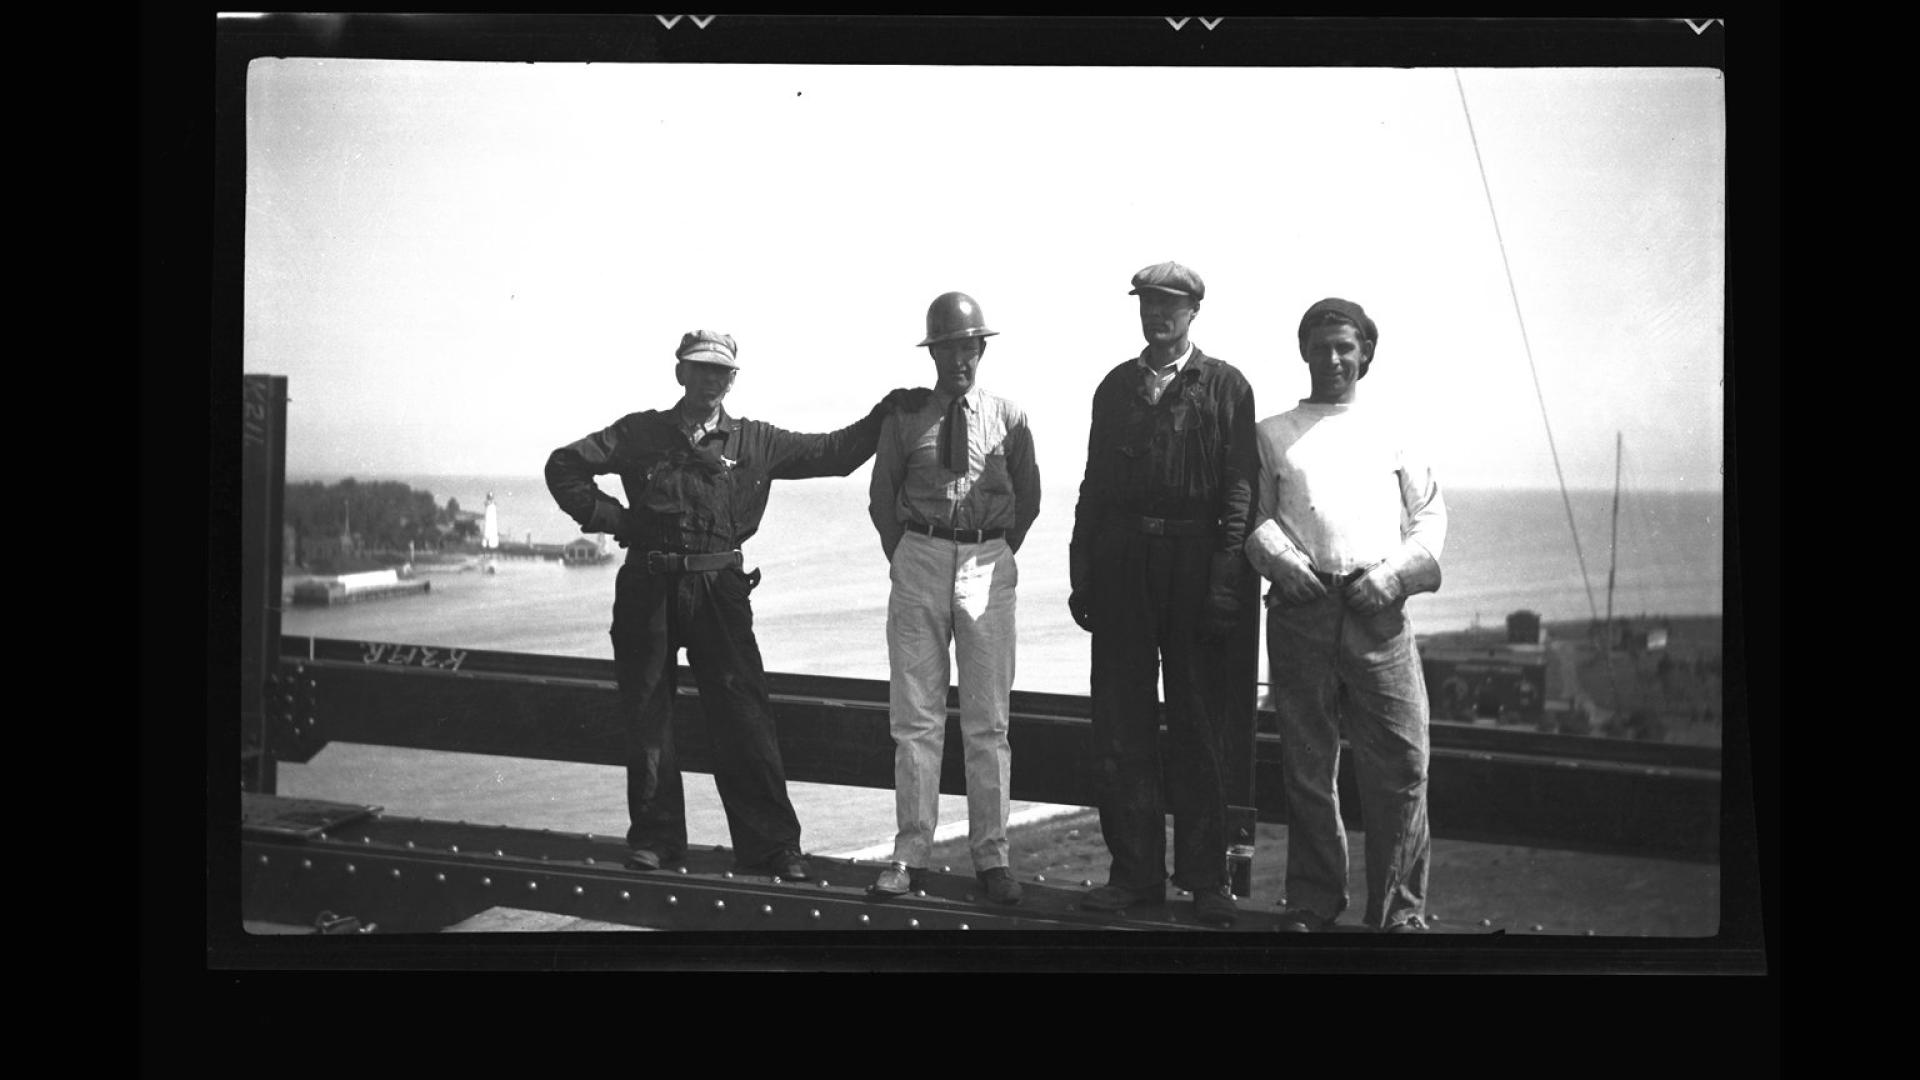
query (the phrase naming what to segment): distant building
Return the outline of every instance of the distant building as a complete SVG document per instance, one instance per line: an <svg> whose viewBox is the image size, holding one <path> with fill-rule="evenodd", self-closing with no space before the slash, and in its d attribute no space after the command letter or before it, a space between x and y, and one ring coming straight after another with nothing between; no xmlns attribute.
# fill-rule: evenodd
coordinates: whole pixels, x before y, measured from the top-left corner
<svg viewBox="0 0 1920 1080"><path fill-rule="evenodd" d="M1538 644L1542 641L1541 620L1539 614L1529 610L1519 610L1508 615L1506 622L1508 635L1507 639L1510 644Z"/></svg>

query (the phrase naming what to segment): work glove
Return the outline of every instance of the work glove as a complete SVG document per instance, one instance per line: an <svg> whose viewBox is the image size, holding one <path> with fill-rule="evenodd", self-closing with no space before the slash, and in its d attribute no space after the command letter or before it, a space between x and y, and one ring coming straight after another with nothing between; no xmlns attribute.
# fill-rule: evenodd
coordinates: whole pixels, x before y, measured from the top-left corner
<svg viewBox="0 0 1920 1080"><path fill-rule="evenodd" d="M1290 548L1269 560L1268 576L1274 583L1275 591L1286 606L1299 606L1311 603L1327 595L1326 588L1315 575L1311 564L1299 550Z"/></svg>
<svg viewBox="0 0 1920 1080"><path fill-rule="evenodd" d="M1082 548L1070 545L1070 592L1068 603L1073 620L1083 631L1092 632L1091 594L1090 583L1091 572L1090 559Z"/></svg>
<svg viewBox="0 0 1920 1080"><path fill-rule="evenodd" d="M890 412L913 412L923 408L932 395L932 389L923 388L898 388L885 395L875 406L870 415L883 416Z"/></svg>
<svg viewBox="0 0 1920 1080"><path fill-rule="evenodd" d="M1083 589L1075 589L1070 592L1068 604L1074 622L1083 630L1089 632L1093 631L1090 591Z"/></svg>
<svg viewBox="0 0 1920 1080"><path fill-rule="evenodd" d="M1439 590L1443 575L1437 561L1420 543L1408 541L1389 557L1369 568L1367 573L1347 587L1343 596L1349 607L1362 614L1373 614L1410 596Z"/></svg>
<svg viewBox="0 0 1920 1080"><path fill-rule="evenodd" d="M1209 642L1225 641L1240 619L1243 607L1242 590L1253 570L1237 549L1231 552L1217 552L1210 556L1208 593L1204 602L1198 634L1201 640Z"/></svg>
<svg viewBox="0 0 1920 1080"><path fill-rule="evenodd" d="M1363 615L1373 615L1390 606L1405 594L1399 578L1389 562L1383 561L1374 565L1364 574L1346 586L1343 595L1343 600L1349 608Z"/></svg>

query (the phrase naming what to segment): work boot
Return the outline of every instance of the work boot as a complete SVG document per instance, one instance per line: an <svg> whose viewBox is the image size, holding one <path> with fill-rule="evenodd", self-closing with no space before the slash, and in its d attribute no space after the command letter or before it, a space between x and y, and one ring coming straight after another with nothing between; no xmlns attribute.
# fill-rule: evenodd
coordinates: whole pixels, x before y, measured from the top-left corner
<svg viewBox="0 0 1920 1080"><path fill-rule="evenodd" d="M1018 904L1022 896L1022 887L1012 876L1007 867L996 867L979 872L977 876L985 890L986 898L992 903L1009 906Z"/></svg>
<svg viewBox="0 0 1920 1080"><path fill-rule="evenodd" d="M1237 919L1237 909L1229 887L1225 884L1195 892L1193 900L1194 913L1197 920L1210 926L1231 927Z"/></svg>
<svg viewBox="0 0 1920 1080"><path fill-rule="evenodd" d="M1155 889L1135 889L1110 882L1084 893L1079 904L1083 909L1095 911L1120 911L1130 907L1144 907L1159 906L1165 903L1165 885Z"/></svg>

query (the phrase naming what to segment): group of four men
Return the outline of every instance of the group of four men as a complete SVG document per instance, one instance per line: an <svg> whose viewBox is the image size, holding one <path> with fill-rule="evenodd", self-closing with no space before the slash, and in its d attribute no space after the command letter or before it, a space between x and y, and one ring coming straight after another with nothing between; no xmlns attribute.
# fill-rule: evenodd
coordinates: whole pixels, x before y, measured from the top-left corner
<svg viewBox="0 0 1920 1080"><path fill-rule="evenodd" d="M1342 732L1354 753L1365 831L1369 926L1390 931L1423 930L1428 858L1426 692L1403 599L1436 588L1447 517L1434 475L1386 423L1356 406L1356 388L1372 362L1379 330L1360 305L1334 298L1311 305L1297 328L1313 391L1292 410L1256 423L1252 389L1239 370L1195 348L1188 333L1206 292L1199 274L1164 262L1133 276L1146 348L1108 373L1095 390L1088 453L1070 542L1071 617L1092 635L1091 685L1101 828L1112 859L1108 882L1084 895L1081 906L1109 912L1166 903L1166 812L1174 814L1173 884L1192 894L1194 917L1215 927L1233 925L1223 733L1237 697L1254 692L1229 659L1257 635L1258 579L1272 582L1266 601L1270 676L1283 739L1289 821L1285 930L1330 927L1348 904L1346 839L1335 787ZM675 358L683 396L672 408L630 414L549 456L545 473L555 501L587 531L613 534L630 552L618 575L611 637L628 743L629 866L648 871L680 859L687 845L683 794L671 736L678 652L685 648L711 735L713 770L739 866L799 881L809 877L785 780L748 598L760 574L745 572L740 546L757 531L772 479L848 475L873 456L870 513L891 569L887 626L898 826L892 858L868 891L878 899L910 892L928 865L936 824L952 656L957 661L971 855L987 901L1018 904L1007 836L1010 799L1009 698L1015 670L1017 554L1040 509L1040 479L1026 413L977 384L990 330L977 302L957 291L932 302L924 339L938 375L933 389L894 390L850 428L806 435L730 415L721 405L738 371L738 343L710 330L685 334ZM628 505L601 491L595 476L619 474Z"/></svg>

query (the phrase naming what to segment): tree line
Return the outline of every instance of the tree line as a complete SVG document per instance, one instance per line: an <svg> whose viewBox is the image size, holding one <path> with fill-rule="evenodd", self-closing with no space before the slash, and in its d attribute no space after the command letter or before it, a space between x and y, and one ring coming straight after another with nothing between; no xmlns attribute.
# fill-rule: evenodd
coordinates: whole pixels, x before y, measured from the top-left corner
<svg viewBox="0 0 1920 1080"><path fill-rule="evenodd" d="M283 520L292 527L299 542L336 541L350 534L352 548L368 551L405 551L410 544L425 550L479 538L479 525L471 520L461 520L458 500L450 497L444 507L437 505L433 495L394 481L360 482L351 477L334 484L315 482L289 484L284 491Z"/></svg>

